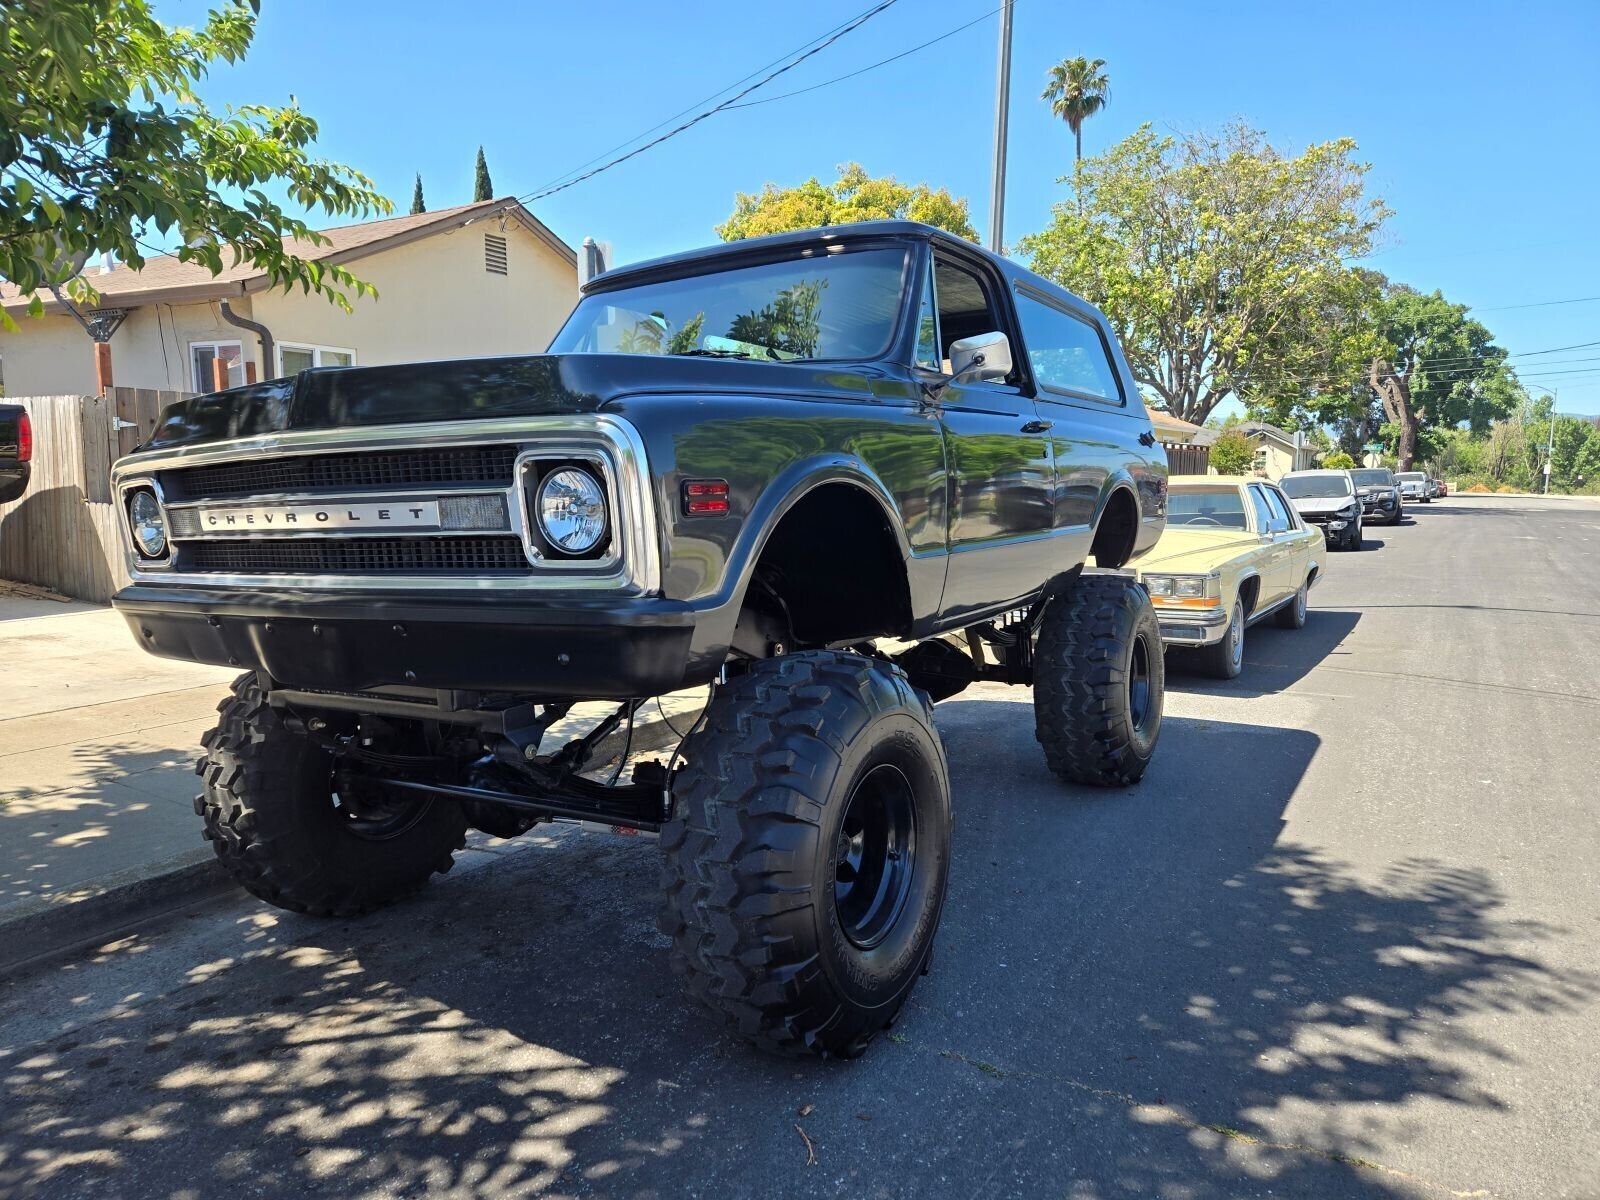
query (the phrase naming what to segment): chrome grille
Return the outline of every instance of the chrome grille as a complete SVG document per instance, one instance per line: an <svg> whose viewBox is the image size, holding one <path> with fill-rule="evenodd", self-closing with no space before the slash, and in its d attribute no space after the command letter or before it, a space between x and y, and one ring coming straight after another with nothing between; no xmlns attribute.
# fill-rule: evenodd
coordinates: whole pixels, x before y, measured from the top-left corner
<svg viewBox="0 0 1600 1200"><path fill-rule="evenodd" d="M358 574L371 573L464 574L528 574L532 569L519 538L514 536L461 536L453 537L369 537L357 539L291 539L195 542L182 547L176 568L182 571L240 574Z"/></svg>
<svg viewBox="0 0 1600 1200"><path fill-rule="evenodd" d="M519 448L511 444L420 448L394 451L316 455L292 455L167 470L160 475L168 501L375 489L398 489L450 487L510 487Z"/></svg>

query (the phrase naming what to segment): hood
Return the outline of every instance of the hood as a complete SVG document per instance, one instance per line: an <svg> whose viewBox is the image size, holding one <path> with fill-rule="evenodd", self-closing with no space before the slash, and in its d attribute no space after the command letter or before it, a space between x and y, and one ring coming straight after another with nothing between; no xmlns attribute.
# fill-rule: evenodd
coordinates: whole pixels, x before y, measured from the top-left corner
<svg viewBox="0 0 1600 1200"><path fill-rule="evenodd" d="M1256 547L1262 543L1258 535L1245 531L1202 528L1169 525L1151 551L1137 561L1137 568L1141 574L1152 571L1156 573L1205 573L1212 569L1218 552L1236 548Z"/></svg>
<svg viewBox="0 0 1600 1200"><path fill-rule="evenodd" d="M1355 502L1354 497L1314 497L1291 499L1295 509L1302 514L1316 514L1337 512Z"/></svg>
<svg viewBox="0 0 1600 1200"><path fill-rule="evenodd" d="M1371 485L1360 485L1357 490L1359 496L1365 496L1374 495L1385 492L1394 492L1398 490L1397 485L1377 484Z"/></svg>
<svg viewBox="0 0 1600 1200"><path fill-rule="evenodd" d="M622 354L569 354L469 359L368 367L311 369L290 378L193 397L166 407L153 437L139 449L152 450L282 432L485 418L591 413L626 395L653 391L707 393L817 394L859 391L868 396L880 390L886 372L872 365L774 363L664 355Z"/></svg>

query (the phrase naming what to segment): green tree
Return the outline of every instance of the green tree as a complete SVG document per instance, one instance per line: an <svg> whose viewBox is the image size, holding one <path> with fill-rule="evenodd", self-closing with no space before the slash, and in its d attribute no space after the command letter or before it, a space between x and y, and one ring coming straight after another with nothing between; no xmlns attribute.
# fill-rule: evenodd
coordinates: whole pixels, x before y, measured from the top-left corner
<svg viewBox="0 0 1600 1200"><path fill-rule="evenodd" d="M1228 428L1218 437L1211 450L1210 465L1221 475L1237 475L1249 472L1255 462L1255 446L1243 432L1235 428Z"/></svg>
<svg viewBox="0 0 1600 1200"><path fill-rule="evenodd" d="M1342 450L1335 450L1323 456L1320 464L1323 469L1334 470L1353 470L1359 465L1354 458Z"/></svg>
<svg viewBox="0 0 1600 1200"><path fill-rule="evenodd" d="M492 182L490 176L483 147L479 146L477 153L475 169L474 202L479 202L493 199L494 195Z"/></svg>
<svg viewBox="0 0 1600 1200"><path fill-rule="evenodd" d="M1055 206L1052 226L1021 241L1034 269L1099 304L1117 329L1137 381L1155 392L1177 417L1200 424L1230 394L1251 404L1285 396L1309 411L1324 397L1348 407L1372 336L1370 276L1352 269L1350 261L1367 253L1387 211L1363 192L1367 166L1354 161L1355 143L1346 139L1311 146L1296 157L1277 152L1259 131L1237 124L1219 134L1158 137L1147 125L1100 156L1083 161L1074 178L1075 199Z"/></svg>
<svg viewBox="0 0 1600 1200"><path fill-rule="evenodd" d="M1403 285L1390 285L1377 313L1381 347L1368 364L1367 383L1380 402L1392 432L1400 470L1410 470L1415 460L1430 458L1439 448L1424 435L1464 424L1476 432L1486 432L1491 419L1509 413L1518 401L1516 385L1505 365L1506 351L1493 344L1493 336L1484 325L1468 316L1467 306L1448 303L1438 291L1425 295Z"/></svg>
<svg viewBox="0 0 1600 1200"><path fill-rule="evenodd" d="M1109 101L1109 79L1104 71L1105 59L1091 60L1080 56L1063 60L1049 70L1047 85L1040 98L1050 102L1052 115L1064 121L1072 131L1075 142L1075 163L1082 160L1082 126L1085 120L1102 110Z"/></svg>
<svg viewBox="0 0 1600 1200"><path fill-rule="evenodd" d="M733 214L714 231L726 242L788 231L890 218L909 219L941 228L972 242L980 240L970 220L967 200L954 197L944 188L933 190L926 182L912 186L899 183L892 176L872 178L859 163L846 163L839 168L840 178L832 184L822 184L815 176L795 187L781 188L770 182L758 193L737 193Z"/></svg>
<svg viewBox="0 0 1600 1200"><path fill-rule="evenodd" d="M215 112L194 93L197 83L216 63L236 64L250 49L256 22L255 4L229 3L211 12L200 29L169 28L153 17L147 0L6 0L0 13L0 230L0 276L13 282L39 313L44 289L57 288L82 305L95 302L94 288L78 271L87 258L109 250L134 269L143 266L152 230L178 234L177 258L220 272L231 263L248 262L282 287L300 286L348 309L348 294L372 291L342 267L291 254L283 245L288 238L320 244L326 240L268 195L283 192L298 208L356 217L392 210L366 175L312 156L318 124L292 102L286 107L248 105ZM0 326L15 327L0 309Z"/></svg>
<svg viewBox="0 0 1600 1200"><path fill-rule="evenodd" d="M418 172L415 179L413 195L410 210L410 215L418 215L426 212L422 181Z"/></svg>

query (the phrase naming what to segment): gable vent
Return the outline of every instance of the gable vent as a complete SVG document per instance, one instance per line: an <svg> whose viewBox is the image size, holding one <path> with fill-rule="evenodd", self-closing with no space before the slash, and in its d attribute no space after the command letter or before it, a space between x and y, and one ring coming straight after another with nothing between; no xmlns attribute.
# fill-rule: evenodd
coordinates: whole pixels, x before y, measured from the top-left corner
<svg viewBox="0 0 1600 1200"><path fill-rule="evenodd" d="M507 250L506 237L497 234L485 233L485 268L487 272L503 275L508 275Z"/></svg>

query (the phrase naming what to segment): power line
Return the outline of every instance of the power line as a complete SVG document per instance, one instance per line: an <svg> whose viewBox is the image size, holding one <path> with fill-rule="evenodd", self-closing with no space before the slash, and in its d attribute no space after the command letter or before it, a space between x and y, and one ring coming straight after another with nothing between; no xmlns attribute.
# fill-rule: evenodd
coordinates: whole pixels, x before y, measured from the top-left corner
<svg viewBox="0 0 1600 1200"><path fill-rule="evenodd" d="M739 100L823 50L894 4L898 0L884 0L836 31L819 43L726 100L704 111L656 138L603 164L557 185L520 197L520 202L525 204L557 193L606 171L674 137L706 119L733 106Z"/></svg>
<svg viewBox="0 0 1600 1200"><path fill-rule="evenodd" d="M921 44L859 69L813 85L775 96L733 105L731 109L739 109L768 104L801 95L843 82L909 56L949 38L1000 13L1003 5Z"/></svg>
<svg viewBox="0 0 1600 1200"><path fill-rule="evenodd" d="M1483 308L1476 310L1483 312L1506 311L1539 307L1553 306L1600 301L1600 296L1547 301Z"/></svg>
<svg viewBox="0 0 1600 1200"><path fill-rule="evenodd" d="M540 191L562 182L571 176L665 127L674 121L698 109L760 74L784 62L825 38L844 29L851 21L846 21L757 68L745 76L676 112L658 123L562 174L555 177L538 186L534 191Z"/></svg>

